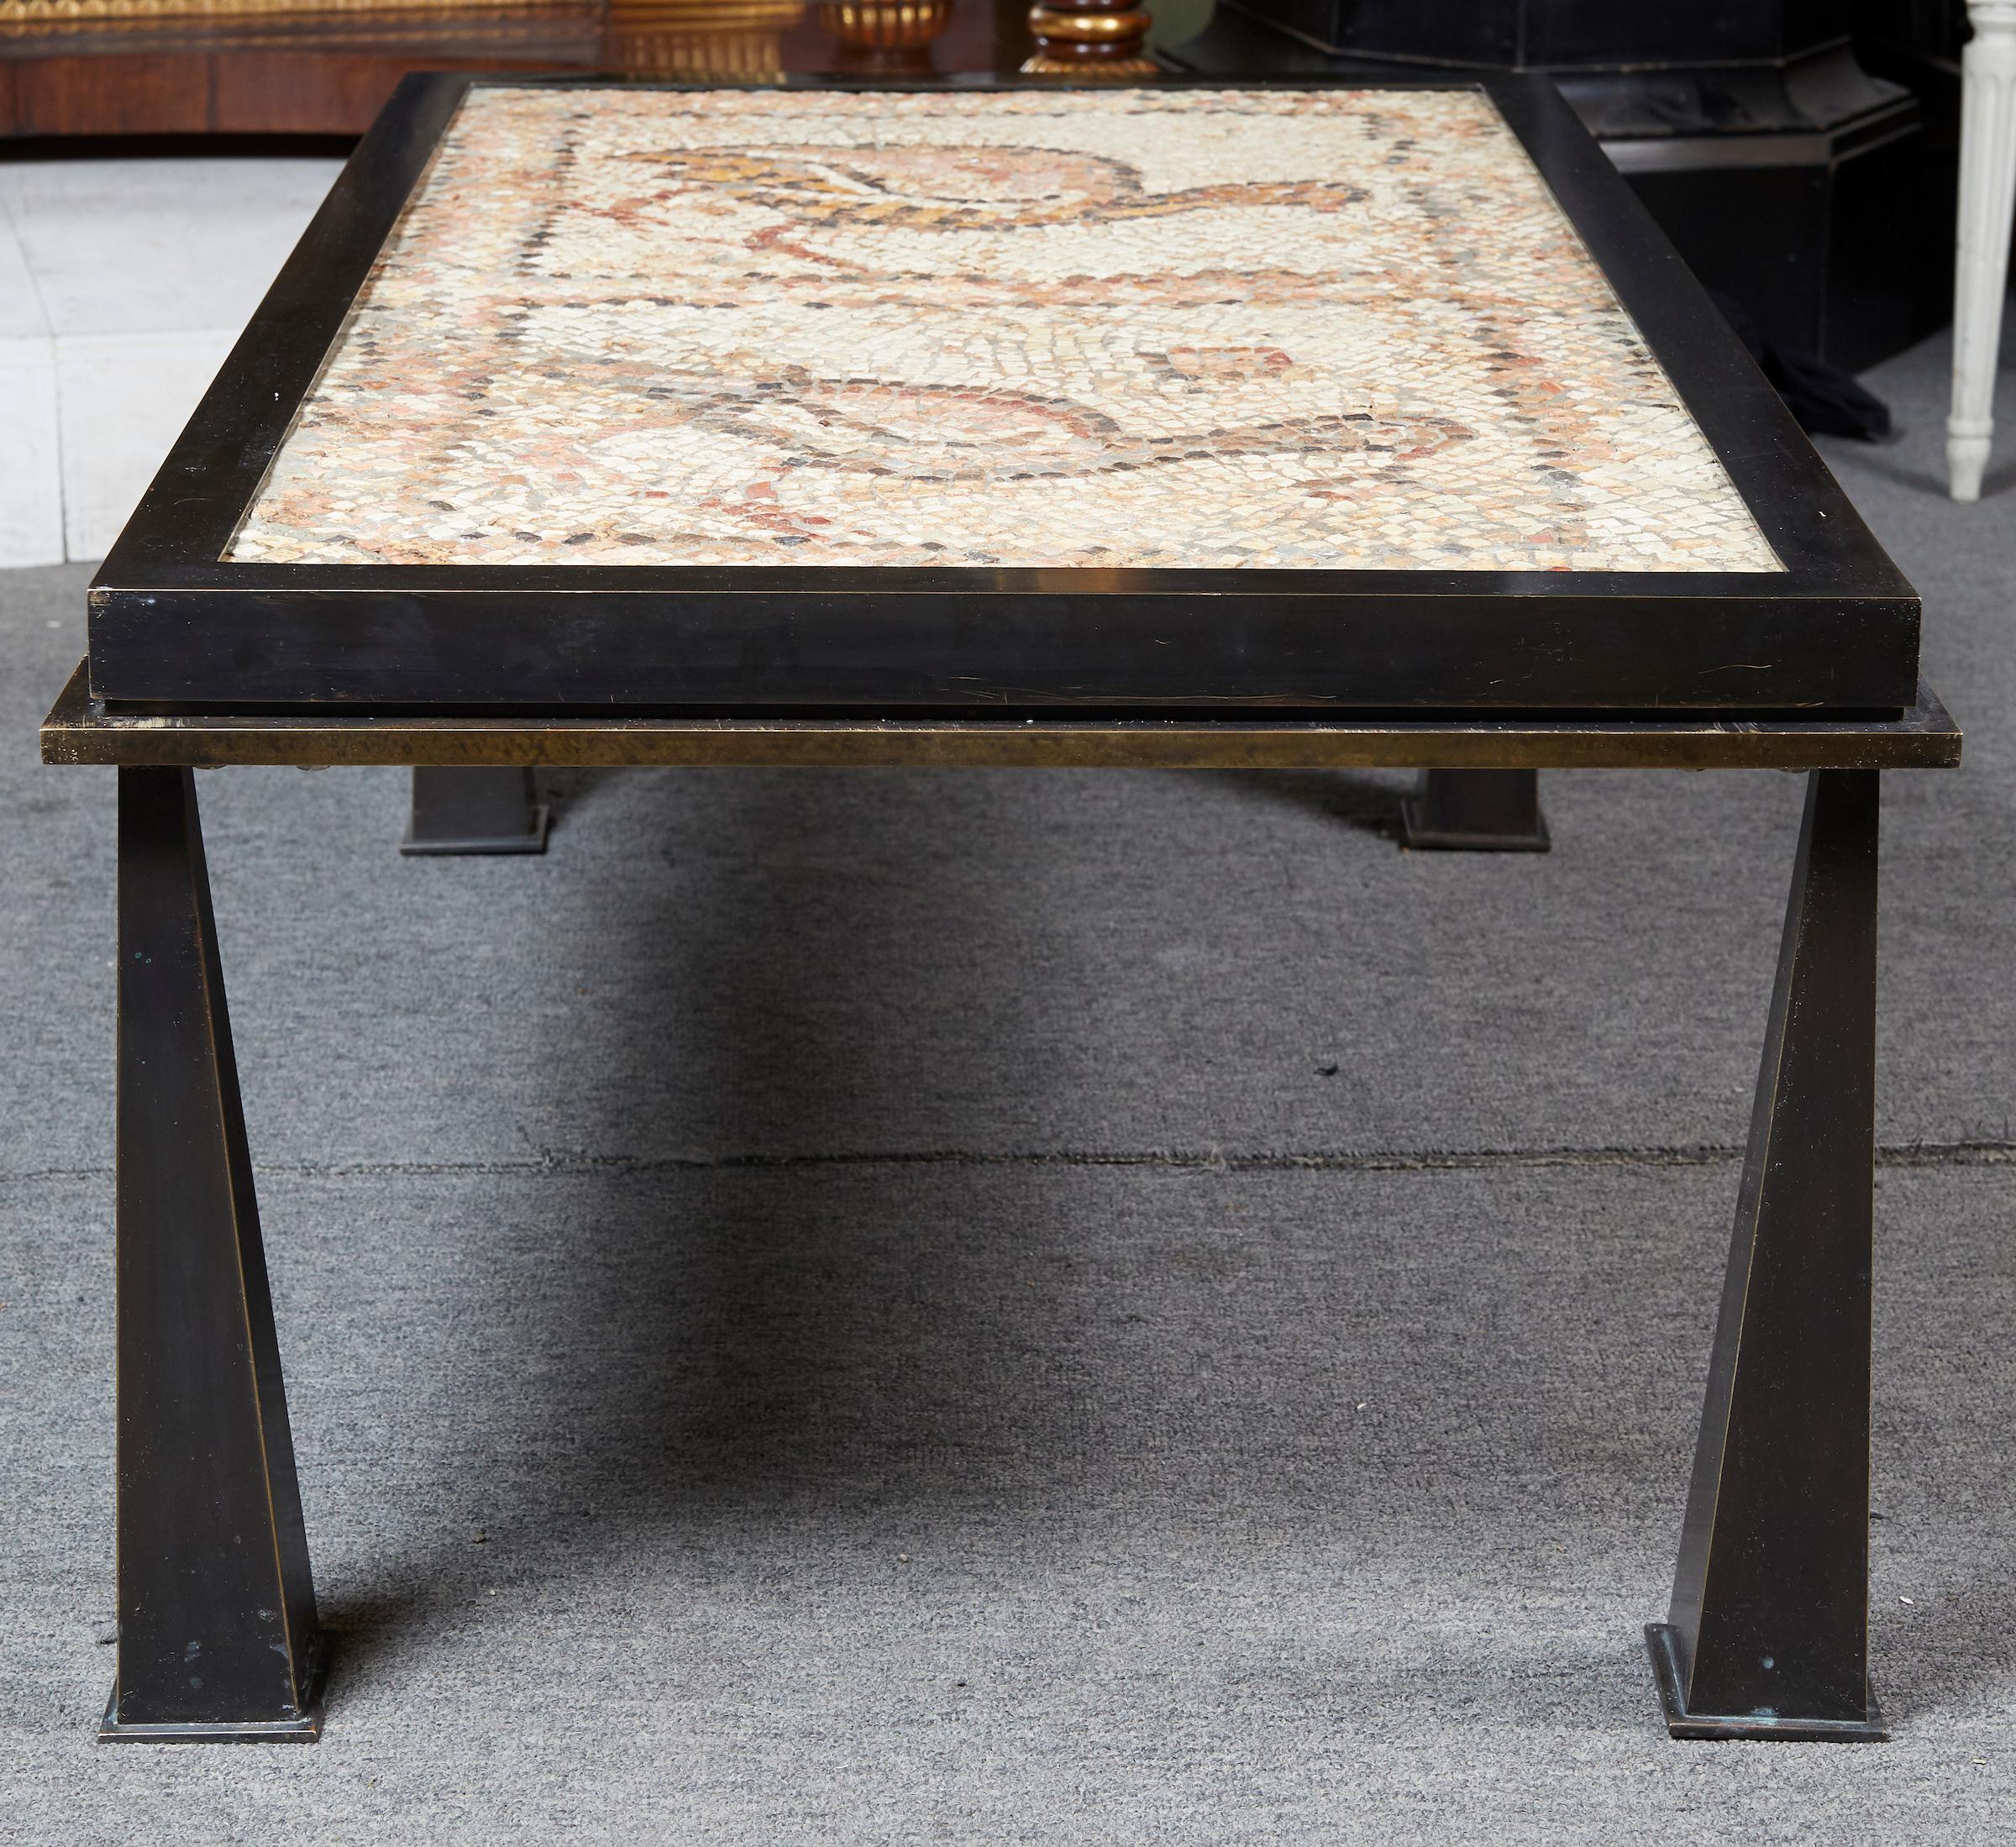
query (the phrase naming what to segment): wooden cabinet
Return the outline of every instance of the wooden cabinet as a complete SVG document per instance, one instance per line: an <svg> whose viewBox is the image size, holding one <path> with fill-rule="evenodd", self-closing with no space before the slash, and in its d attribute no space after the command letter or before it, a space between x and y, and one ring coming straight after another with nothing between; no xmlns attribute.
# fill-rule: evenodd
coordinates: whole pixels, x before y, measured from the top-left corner
<svg viewBox="0 0 2016 1847"><path fill-rule="evenodd" d="M354 136L363 132L402 76L412 71L615 71L675 78L844 70L925 72L1015 69L1030 51L1026 0L953 0L937 33L918 45L916 0L810 6L794 0L589 0L504 8L442 6L415 10L262 10L172 16L136 13L126 17L24 18L29 0L0 0L0 138L207 134ZM913 22L906 33L896 25L899 12Z"/></svg>

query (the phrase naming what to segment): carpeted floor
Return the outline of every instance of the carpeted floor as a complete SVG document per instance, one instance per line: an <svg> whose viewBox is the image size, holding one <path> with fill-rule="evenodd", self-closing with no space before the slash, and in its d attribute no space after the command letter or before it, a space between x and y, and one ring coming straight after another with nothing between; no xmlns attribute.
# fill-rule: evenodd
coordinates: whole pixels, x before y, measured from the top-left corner
<svg viewBox="0 0 2016 1847"><path fill-rule="evenodd" d="M1963 772L1891 779L1886 805L1874 1670L1896 1740L1864 1749L1673 1745L1662 1729L1638 1632L1662 1613L1801 792L1788 776L1551 775L1543 787L1557 846L1546 858L1403 856L1390 837L1399 777L643 772L550 778L560 822L543 861L404 861L396 774L244 772L200 779L321 1600L341 1640L324 1742L313 1750L94 1748L110 1667L110 774L39 768L32 727L81 648L81 569L1 575L3 1057L13 1079L0 1193L0 1839L40 1843L984 1840L1999 1843L2016 1817L2016 1520L2005 1486L2016 1389L2010 804L2016 793L2016 436L1978 507L1953 507L1939 485L1946 350L1936 342L1876 374L1906 435L1829 457L1928 602L1927 669L1970 732Z"/></svg>

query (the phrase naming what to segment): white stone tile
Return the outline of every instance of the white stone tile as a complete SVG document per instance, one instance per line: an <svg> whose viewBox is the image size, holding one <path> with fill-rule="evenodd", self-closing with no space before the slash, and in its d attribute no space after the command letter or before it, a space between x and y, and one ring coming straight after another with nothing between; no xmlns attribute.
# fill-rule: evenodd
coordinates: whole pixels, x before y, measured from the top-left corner
<svg viewBox="0 0 2016 1847"><path fill-rule="evenodd" d="M328 159L118 159L20 162L0 166L0 195L54 332L61 335L239 328L246 321L339 171L341 163Z"/></svg>
<svg viewBox="0 0 2016 1847"><path fill-rule="evenodd" d="M37 289L9 216L0 202L0 341L45 338L51 331Z"/></svg>
<svg viewBox="0 0 2016 1847"><path fill-rule="evenodd" d="M68 557L82 560L104 555L236 338L235 328L181 333L60 335L55 343L61 447L65 536Z"/></svg>
<svg viewBox="0 0 2016 1847"><path fill-rule="evenodd" d="M52 344L47 338L0 338L0 568L60 562L65 555L62 511L59 489L59 436L56 380Z"/></svg>

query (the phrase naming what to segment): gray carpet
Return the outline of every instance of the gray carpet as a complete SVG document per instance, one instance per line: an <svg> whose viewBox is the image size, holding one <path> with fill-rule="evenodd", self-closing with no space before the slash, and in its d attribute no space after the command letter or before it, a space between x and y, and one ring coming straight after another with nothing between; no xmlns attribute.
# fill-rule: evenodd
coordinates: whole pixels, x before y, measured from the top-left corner
<svg viewBox="0 0 2016 1847"><path fill-rule="evenodd" d="M1873 1661L1896 1741L1863 1750L1670 1744L1659 1723L1638 1629L1662 1612L1801 791L1788 776L1551 775L1543 788L1558 846L1546 858L1403 856L1391 842L1399 777L724 772L553 776L559 824L543 861L402 861L396 774L244 772L200 779L320 1593L342 1642L324 1742L313 1750L94 1749L109 1671L111 776L35 765L31 727L81 648L81 570L0 575L8 856L0 894L12 1130L0 1169L0 1839L56 1842L654 1840L2003 1841L2016 1809L2016 1532L2003 1457L2015 1409L2009 808L2016 790L2016 437L1979 507L1952 507L1937 481L1946 351L1935 343L1877 374L1907 430L1897 444L1827 453L1928 602L1927 669L1970 731L1966 770L1891 779L1887 804Z"/></svg>

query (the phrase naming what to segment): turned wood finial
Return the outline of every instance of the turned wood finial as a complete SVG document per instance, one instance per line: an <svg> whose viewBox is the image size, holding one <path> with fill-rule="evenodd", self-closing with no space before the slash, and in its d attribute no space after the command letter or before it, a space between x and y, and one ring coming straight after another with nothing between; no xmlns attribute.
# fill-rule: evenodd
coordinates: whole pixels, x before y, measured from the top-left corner
<svg viewBox="0 0 2016 1847"><path fill-rule="evenodd" d="M1142 45L1152 15L1128 0L1039 0L1029 13L1030 26L1036 40L1036 52L1020 67L1024 74L1124 78L1158 75L1158 67L1145 54Z"/></svg>

